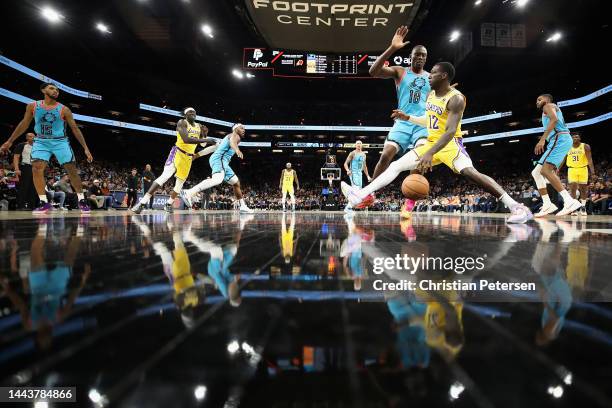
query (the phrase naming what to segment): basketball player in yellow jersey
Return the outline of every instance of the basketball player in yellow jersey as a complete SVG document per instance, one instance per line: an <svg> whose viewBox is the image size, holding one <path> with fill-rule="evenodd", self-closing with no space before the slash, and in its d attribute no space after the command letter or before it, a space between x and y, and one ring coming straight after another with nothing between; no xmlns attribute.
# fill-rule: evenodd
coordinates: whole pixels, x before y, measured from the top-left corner
<svg viewBox="0 0 612 408"><path fill-rule="evenodd" d="M163 172L152 184L147 192L140 201L131 209L134 213L139 214L144 206L159 187L163 186L174 174L176 178L175 185L166 204L165 208L168 213L173 211L172 205L175 199L181 191L184 183L188 176L191 167L192 161L198 158L211 153L217 148L214 140L205 138L208 132L208 128L195 122L196 116L196 111L192 108L186 108L184 111L185 118L178 121L176 134L177 138L175 145L172 148L165 164ZM203 144L205 143L212 143L213 145L205 148L196 154L195 151L198 144Z"/></svg>
<svg viewBox="0 0 612 408"><path fill-rule="evenodd" d="M288 193L291 199L292 211L295 212L295 204L294 181L298 190L299 190L299 183L296 171L292 169L291 163L286 163L286 168L282 171L281 175L280 184L279 188L281 189L282 197L282 204L283 212L286 211L286 197Z"/></svg>
<svg viewBox="0 0 612 408"><path fill-rule="evenodd" d="M365 208L374 202L372 194L391 183L401 172L416 169L425 172L430 170L433 166L443 163L455 172L459 173L502 201L511 211L511 215L506 221L510 223L524 223L534 217L524 205L518 203L507 194L500 185L490 177L479 172L475 169L462 141L461 121L466 105L466 99L459 91L450 86L455 74L455 67L449 62L440 62L433 67L429 75L429 81L432 89L427 98L425 116L414 117L396 109L392 112L391 118L408 121L427 128L428 132L427 142L415 148L391 164L386 170L363 189L356 189L343 182L341 189L351 204L357 208Z"/></svg>
<svg viewBox="0 0 612 408"><path fill-rule="evenodd" d="M590 145L581 142L581 135L577 133L572 135L573 144L567 155L565 162L561 164L559 171L561 171L564 163L568 168L568 179L570 194L573 198L576 198L576 191L579 190L580 194L580 201L582 205L580 211L580 215L586 215L586 205L589 171L594 175L594 167ZM571 213L573 215L578 213Z"/></svg>

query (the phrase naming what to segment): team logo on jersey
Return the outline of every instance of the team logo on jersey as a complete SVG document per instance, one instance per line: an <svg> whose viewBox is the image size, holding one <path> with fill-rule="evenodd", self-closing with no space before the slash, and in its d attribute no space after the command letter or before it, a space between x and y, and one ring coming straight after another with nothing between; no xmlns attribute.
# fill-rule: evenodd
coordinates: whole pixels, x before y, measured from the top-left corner
<svg viewBox="0 0 612 408"><path fill-rule="evenodd" d="M425 78L421 77L416 77L412 82L410 87L422 89L426 84L426 82Z"/></svg>

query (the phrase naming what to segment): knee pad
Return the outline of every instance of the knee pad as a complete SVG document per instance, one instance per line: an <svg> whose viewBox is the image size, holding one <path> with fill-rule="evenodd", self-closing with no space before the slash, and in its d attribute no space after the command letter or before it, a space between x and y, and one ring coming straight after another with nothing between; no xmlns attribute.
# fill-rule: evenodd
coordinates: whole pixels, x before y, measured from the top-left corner
<svg viewBox="0 0 612 408"><path fill-rule="evenodd" d="M546 180L542 174L541 173L542 165L538 164L533 170L531 174L533 178L538 189L546 188Z"/></svg>

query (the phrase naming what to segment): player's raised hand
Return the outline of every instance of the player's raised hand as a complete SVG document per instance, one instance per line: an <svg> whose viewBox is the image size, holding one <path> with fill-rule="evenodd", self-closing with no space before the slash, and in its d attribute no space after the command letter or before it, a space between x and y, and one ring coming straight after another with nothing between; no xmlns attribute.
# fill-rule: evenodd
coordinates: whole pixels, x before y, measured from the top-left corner
<svg viewBox="0 0 612 408"><path fill-rule="evenodd" d="M400 26L396 31L393 38L391 42L391 47L397 50L401 49L409 43L409 41L404 42L404 39L407 34L409 30L407 26Z"/></svg>
<svg viewBox="0 0 612 408"><path fill-rule="evenodd" d="M394 109L392 112L391 117L392 119L397 120L403 120L408 121L410 117L410 115L404 113L402 110L398 109Z"/></svg>

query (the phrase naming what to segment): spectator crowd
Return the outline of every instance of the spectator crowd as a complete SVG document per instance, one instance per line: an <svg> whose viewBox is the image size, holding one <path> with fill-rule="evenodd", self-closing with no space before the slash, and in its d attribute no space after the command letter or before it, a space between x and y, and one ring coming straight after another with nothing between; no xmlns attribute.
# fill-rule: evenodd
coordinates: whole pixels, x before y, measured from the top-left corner
<svg viewBox="0 0 612 408"><path fill-rule="evenodd" d="M78 163L83 183L84 192L92 208L109 210L117 208L128 208L143 190L148 188L156 176L149 164L134 168L116 163L97 160L91 164L84 161ZM502 210L501 205L496 198L462 178L444 173L430 177L430 197L417 203L416 211L461 212L494 212ZM0 209L35 209L37 196L30 183L24 180L24 171L15 171L15 163L4 158L0 165ZM315 181L302 183L300 190L296 191L296 210L317 210L329 208L325 205L330 202L341 210L346 203L336 183L332 189L328 188L327 181ZM588 214L612 214L612 168L607 161L599 161L596 166L595 174L589 177L589 193L587 208ZM243 189L248 206L260 210L278 210L282 208L281 196L275 176L263 181L260 176L243 182ZM61 210L77 208L77 197L68 178L59 165L51 163L47 171L46 193L48 198ZM496 174L491 174L513 198L526 204L535 212L541 204L538 191L534 187L530 174ZM214 210L233 209L235 203L232 186L224 184L202 193L195 199L197 207ZM390 187L378 192L376 203L369 209L376 211L399 211L403 200L400 190L401 177ZM203 175L192 171L186 187L203 179ZM156 194L169 195L174 183L168 181ZM302 176L300 180L308 180L308 176ZM116 201L120 195L122 201ZM24 197L24 190L28 197Z"/></svg>

